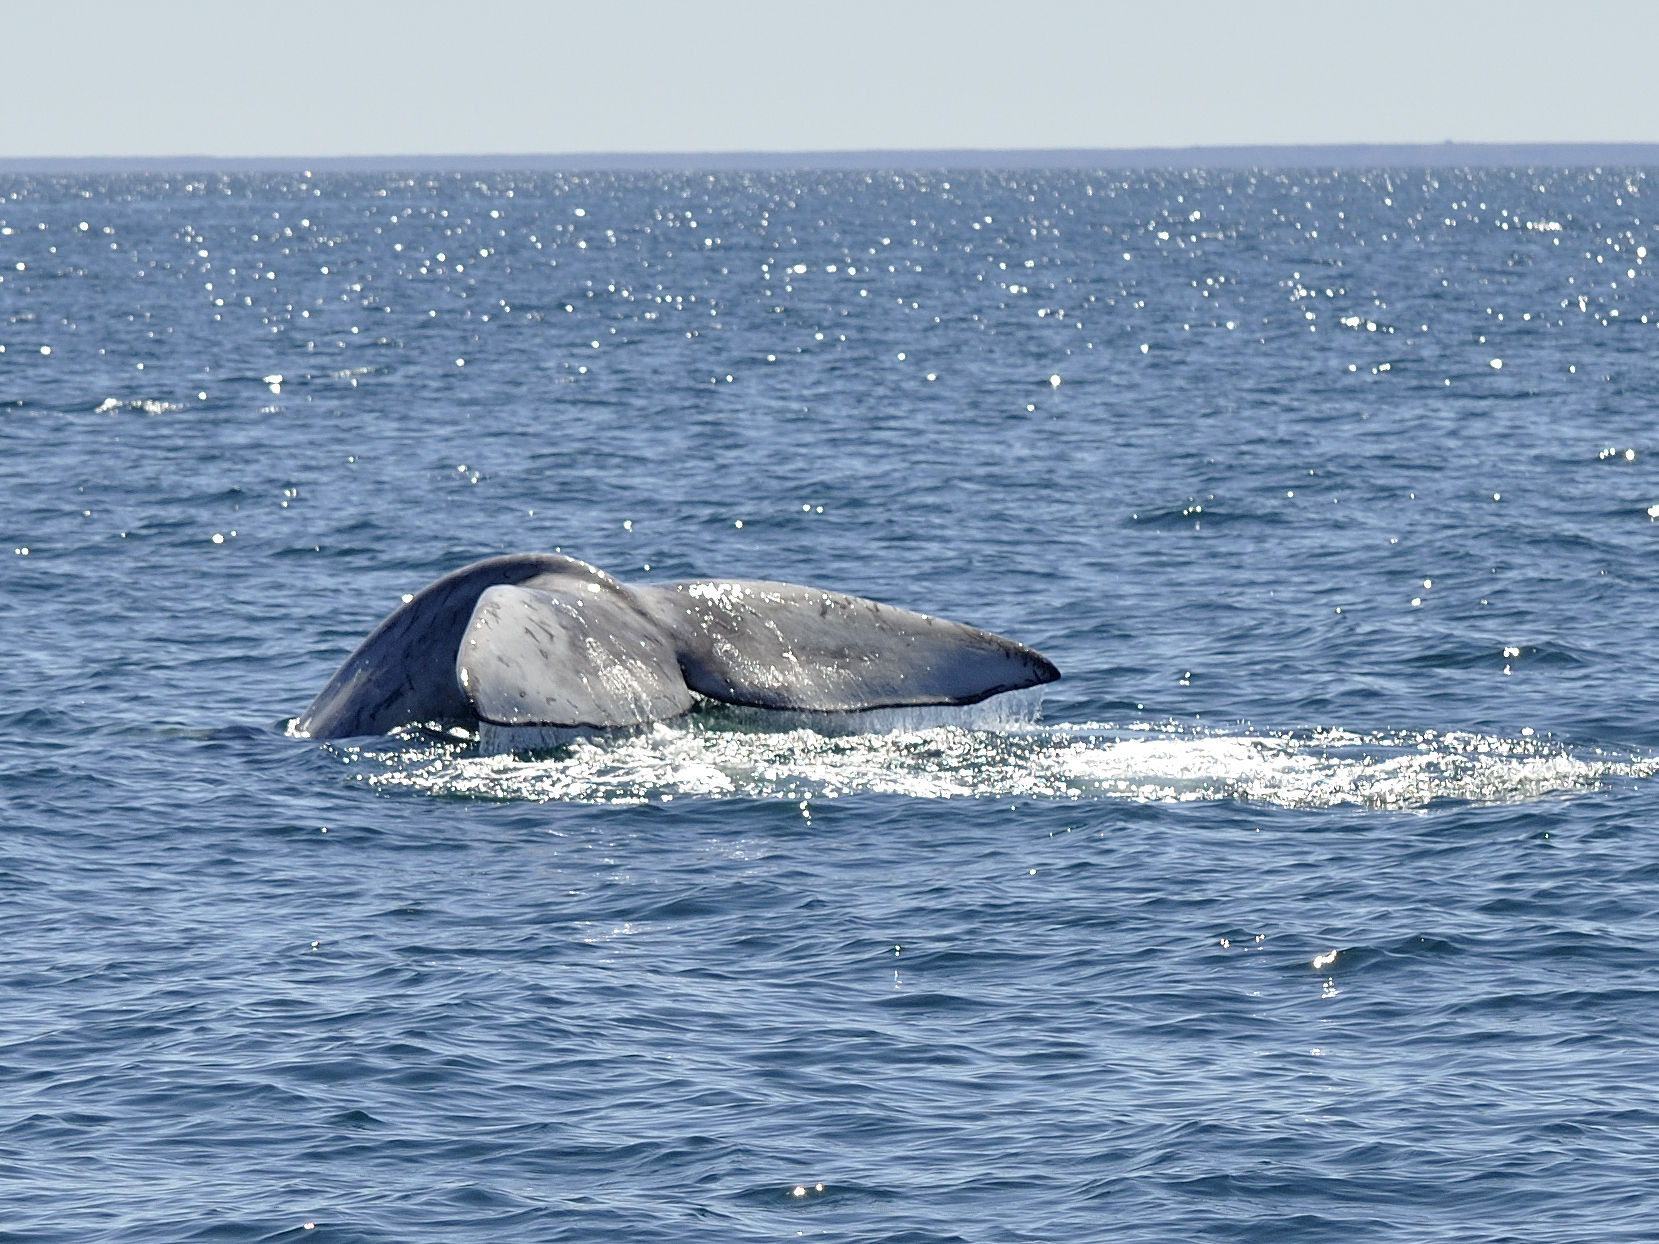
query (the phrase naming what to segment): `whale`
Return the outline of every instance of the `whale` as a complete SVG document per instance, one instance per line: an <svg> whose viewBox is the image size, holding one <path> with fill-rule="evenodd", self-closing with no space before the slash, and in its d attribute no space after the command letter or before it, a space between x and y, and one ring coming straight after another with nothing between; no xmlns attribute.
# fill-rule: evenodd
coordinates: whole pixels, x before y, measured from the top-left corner
<svg viewBox="0 0 1659 1244"><path fill-rule="evenodd" d="M830 590L762 580L706 579L626 585L599 568L564 554L518 553L484 559L452 571L407 598L364 639L288 729L296 737L322 740L387 734L412 725L467 730L482 726L583 732L636 728L680 717L703 699L751 709L853 717L876 710L965 705L1057 681L1060 670L1034 649L989 631Z"/></svg>

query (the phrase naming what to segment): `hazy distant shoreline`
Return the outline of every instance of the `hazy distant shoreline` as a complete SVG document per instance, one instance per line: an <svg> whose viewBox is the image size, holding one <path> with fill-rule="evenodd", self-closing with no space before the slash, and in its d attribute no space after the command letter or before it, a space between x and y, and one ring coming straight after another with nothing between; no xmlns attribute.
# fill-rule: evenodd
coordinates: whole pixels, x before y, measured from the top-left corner
<svg viewBox="0 0 1659 1244"><path fill-rule="evenodd" d="M1492 144L1446 142L1438 144L1385 144L1163 147L1107 149L994 150L986 149L775 152L508 154L426 154L313 157L224 157L200 155L77 157L0 157L0 174L351 172L406 170L488 172L525 171L750 171L891 169L1231 169L1261 167L1329 168L1400 167L1562 167L1659 165L1659 143L1570 143Z"/></svg>

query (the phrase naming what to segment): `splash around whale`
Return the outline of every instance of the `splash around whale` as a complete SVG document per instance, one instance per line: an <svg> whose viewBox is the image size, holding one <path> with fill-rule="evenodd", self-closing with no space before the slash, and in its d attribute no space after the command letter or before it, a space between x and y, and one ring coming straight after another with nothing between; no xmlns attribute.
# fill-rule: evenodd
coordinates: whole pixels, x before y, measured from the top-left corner
<svg viewBox="0 0 1659 1244"><path fill-rule="evenodd" d="M535 744L556 744L579 732L633 728L682 716L701 698L747 709L801 714L818 726L887 729L904 712L975 704L1056 681L1061 672L1041 654L1017 642L970 626L826 590L778 582L711 579L627 586L594 566L560 554L524 553L484 559L445 575L403 602L350 655L288 732L298 737L325 739L384 734L412 724L487 729Z"/></svg>

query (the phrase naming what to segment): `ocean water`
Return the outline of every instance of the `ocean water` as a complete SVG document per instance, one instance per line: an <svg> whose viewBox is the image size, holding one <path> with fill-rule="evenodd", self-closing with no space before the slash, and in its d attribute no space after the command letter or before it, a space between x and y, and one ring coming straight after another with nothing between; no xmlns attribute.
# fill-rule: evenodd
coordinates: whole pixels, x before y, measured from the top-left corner
<svg viewBox="0 0 1659 1244"><path fill-rule="evenodd" d="M1636 1240L1659 1220L1659 843L1658 304L1648 175L1635 169L1207 172L85 177L0 179L0 612L9 694L0 716L0 1241L1172 1240ZM651 730L517 753L426 730L322 745L284 728L399 596L479 556L557 548L633 581L716 574L808 582L958 619L1031 643L1065 671L1040 704L876 721L864 732L710 706Z"/></svg>

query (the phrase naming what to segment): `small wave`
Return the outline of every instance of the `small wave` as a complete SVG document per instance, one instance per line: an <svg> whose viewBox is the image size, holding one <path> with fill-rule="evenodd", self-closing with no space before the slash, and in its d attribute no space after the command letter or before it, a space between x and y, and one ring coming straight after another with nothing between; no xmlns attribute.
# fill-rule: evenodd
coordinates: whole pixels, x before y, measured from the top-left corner
<svg viewBox="0 0 1659 1244"><path fill-rule="evenodd" d="M1017 725L1008 729L936 724L864 733L831 733L787 720L771 728L752 712L700 711L635 732L552 740L551 750L509 752L433 735L402 737L383 750L368 749L348 755L375 788L410 788L435 795L503 800L639 803L689 798L821 800L862 792L932 799L1017 797L1062 801L1179 802L1241 800L1286 808L1420 809L1443 800L1492 805L1581 793L1659 773L1659 758L1579 753L1545 739L1430 731L1361 735L1341 730L1268 734L1201 731L1172 724Z"/></svg>
<svg viewBox="0 0 1659 1244"><path fill-rule="evenodd" d="M186 407L182 404L153 399L135 399L124 401L110 396L97 406L94 413L104 414L125 410L140 411L153 416L181 411Z"/></svg>

